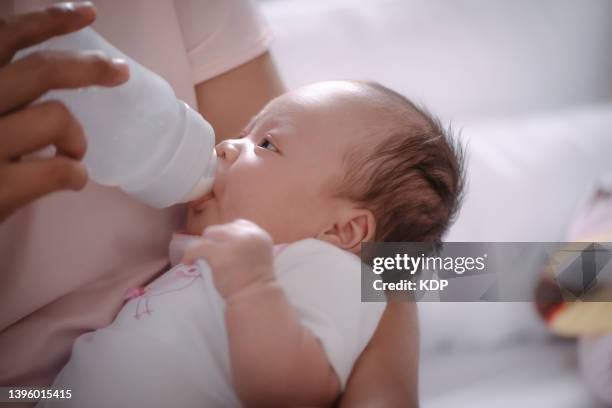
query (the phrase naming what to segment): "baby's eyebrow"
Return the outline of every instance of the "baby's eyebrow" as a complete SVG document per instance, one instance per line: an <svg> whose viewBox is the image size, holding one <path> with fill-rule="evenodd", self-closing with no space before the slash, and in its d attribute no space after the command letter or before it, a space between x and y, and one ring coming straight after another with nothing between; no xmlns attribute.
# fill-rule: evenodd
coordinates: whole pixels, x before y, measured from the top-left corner
<svg viewBox="0 0 612 408"><path fill-rule="evenodd" d="M250 119L249 124L248 126L251 127L255 125L256 123L256 122L260 121L263 115L261 111L255 115Z"/></svg>
<svg viewBox="0 0 612 408"><path fill-rule="evenodd" d="M249 133L252 129L254 127L255 123L259 118L260 115L258 114L251 118L245 127L243 128L242 133Z"/></svg>

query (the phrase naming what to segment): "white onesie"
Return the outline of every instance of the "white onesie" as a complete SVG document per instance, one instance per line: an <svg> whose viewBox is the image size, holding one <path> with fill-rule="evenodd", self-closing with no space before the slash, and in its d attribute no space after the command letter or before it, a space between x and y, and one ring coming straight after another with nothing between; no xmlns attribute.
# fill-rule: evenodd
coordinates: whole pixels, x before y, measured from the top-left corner
<svg viewBox="0 0 612 408"><path fill-rule="evenodd" d="M72 399L45 403L40 406L109 407L229 407L241 405L232 385L229 351L224 319L224 302L214 286L208 265L202 260L191 266L176 263L186 245L198 238L177 234L171 242L171 260L175 266L146 287L133 289L128 295L129 299L112 324L103 329L80 336L75 342L70 360L54 381L53 387L72 389ZM328 358L344 388L353 365L374 332L384 308L384 303L361 303L360 298L360 261L358 257L320 240L307 239L285 246L276 246L274 265L278 281L297 312L303 325L312 331L321 342ZM274 332L274 322L270 322L270 330Z"/></svg>

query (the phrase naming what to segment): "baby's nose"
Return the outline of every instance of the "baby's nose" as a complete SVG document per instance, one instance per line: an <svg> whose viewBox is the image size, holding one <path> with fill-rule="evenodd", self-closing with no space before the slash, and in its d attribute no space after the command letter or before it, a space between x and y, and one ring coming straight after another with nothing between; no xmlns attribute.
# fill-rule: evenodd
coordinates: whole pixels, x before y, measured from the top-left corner
<svg viewBox="0 0 612 408"><path fill-rule="evenodd" d="M230 140L225 140L217 145L215 149L216 149L217 155L219 159L227 161L230 163L234 162L238 157L240 153L238 146Z"/></svg>

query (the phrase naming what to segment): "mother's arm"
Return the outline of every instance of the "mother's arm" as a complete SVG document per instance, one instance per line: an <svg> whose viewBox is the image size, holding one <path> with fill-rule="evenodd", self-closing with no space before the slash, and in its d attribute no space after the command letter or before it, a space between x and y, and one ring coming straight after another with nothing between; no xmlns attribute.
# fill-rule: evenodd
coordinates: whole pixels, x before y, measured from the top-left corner
<svg viewBox="0 0 612 408"><path fill-rule="evenodd" d="M246 63L216 77L196 85L196 95L200 112L211 124L215 130L217 143L229 138L235 138L254 115L258 113L270 100L285 92L286 90L270 54L267 52Z"/></svg>
<svg viewBox="0 0 612 408"><path fill-rule="evenodd" d="M388 303L375 333L370 342L356 363L339 406L355 408L369 407L402 407L407 408L418 407L418 376L419 342L418 320L416 303L397 301Z"/></svg>

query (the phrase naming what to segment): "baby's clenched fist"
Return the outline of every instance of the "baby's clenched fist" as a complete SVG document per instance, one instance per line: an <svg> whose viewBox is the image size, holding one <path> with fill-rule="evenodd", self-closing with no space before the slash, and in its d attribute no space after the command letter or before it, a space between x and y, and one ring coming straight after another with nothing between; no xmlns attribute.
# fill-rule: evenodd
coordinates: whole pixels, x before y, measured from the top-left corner
<svg viewBox="0 0 612 408"><path fill-rule="evenodd" d="M187 250L183 259L183 263L190 264L199 259L205 260L211 268L215 286L223 298L227 299L243 290L254 286L268 283L274 280L273 259L273 241L269 234L253 222L246 220L240 219L229 223L207 227L202 234L202 238Z"/></svg>

